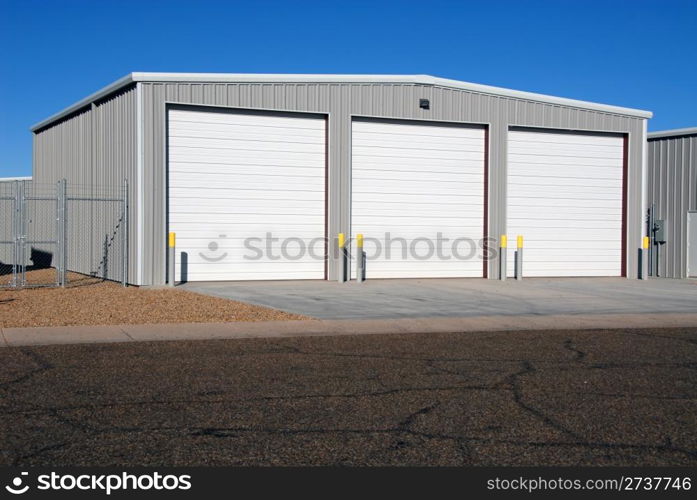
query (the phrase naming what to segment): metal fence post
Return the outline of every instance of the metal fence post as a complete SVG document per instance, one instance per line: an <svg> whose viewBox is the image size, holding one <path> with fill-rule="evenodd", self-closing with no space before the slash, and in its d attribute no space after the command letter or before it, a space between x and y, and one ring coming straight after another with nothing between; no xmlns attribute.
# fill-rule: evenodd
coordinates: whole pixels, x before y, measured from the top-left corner
<svg viewBox="0 0 697 500"><path fill-rule="evenodd" d="M64 178L59 181L59 196L61 208L61 219L60 242L61 248L60 252L61 260L60 286L65 287L68 281L67 276L68 251L67 224L68 213L67 208L67 180Z"/></svg>
<svg viewBox="0 0 697 500"><path fill-rule="evenodd" d="M647 232L650 242L652 241L654 220L655 209L655 205L656 204L652 203L650 210ZM649 244L648 253L648 274L653 276L654 272L654 250L653 245Z"/></svg>
<svg viewBox="0 0 697 500"><path fill-rule="evenodd" d="M14 206L13 217L13 270L12 287L15 288L19 285L19 274L21 267L20 263L21 255L20 243L21 231L21 210L20 185L19 181L14 181L13 184Z"/></svg>
<svg viewBox="0 0 697 500"><path fill-rule="evenodd" d="M515 280L522 280L523 276L523 236L518 234L517 239L517 246L515 256Z"/></svg>
<svg viewBox="0 0 697 500"><path fill-rule="evenodd" d="M129 231L128 224L128 212L129 208L128 199L128 182L126 178L124 178L123 189L122 216L122 272L122 285L127 288L128 284L128 251L129 253L128 242Z"/></svg>
<svg viewBox="0 0 697 500"><path fill-rule="evenodd" d="M19 181L19 197L20 201L19 206L19 229L20 272L20 286L22 287L26 286L26 266L27 262L26 255L26 249L27 225L26 220L27 216L26 209L26 188L25 181Z"/></svg>
<svg viewBox="0 0 697 500"><path fill-rule="evenodd" d="M506 280L507 268L507 235L500 235L499 256L499 264L500 280L502 281Z"/></svg>
<svg viewBox="0 0 697 500"><path fill-rule="evenodd" d="M57 286L63 286L62 281L62 268L63 252L62 247L63 243L62 228L62 217L63 219L61 201L61 183L59 180L56 184L56 205L55 209L56 215L56 281Z"/></svg>

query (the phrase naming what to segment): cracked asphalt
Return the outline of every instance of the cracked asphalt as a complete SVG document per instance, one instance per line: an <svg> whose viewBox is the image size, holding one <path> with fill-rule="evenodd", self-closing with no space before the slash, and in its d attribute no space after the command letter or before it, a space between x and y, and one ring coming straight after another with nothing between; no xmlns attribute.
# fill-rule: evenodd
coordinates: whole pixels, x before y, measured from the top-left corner
<svg viewBox="0 0 697 500"><path fill-rule="evenodd" d="M0 349L0 465L489 465L697 465L697 329L503 332L383 335L299 338L71 345Z"/></svg>

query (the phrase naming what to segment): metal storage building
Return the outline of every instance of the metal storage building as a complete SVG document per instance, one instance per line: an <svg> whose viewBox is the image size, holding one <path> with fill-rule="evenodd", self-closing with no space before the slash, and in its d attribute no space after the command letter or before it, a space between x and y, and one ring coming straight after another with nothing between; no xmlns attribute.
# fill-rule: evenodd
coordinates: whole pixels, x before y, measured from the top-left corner
<svg viewBox="0 0 697 500"><path fill-rule="evenodd" d="M653 220L663 222L665 243L658 249L656 241L652 241L652 275L670 278L697 277L697 127L648 133L649 166L648 189L648 206L653 208ZM656 240L652 231L652 240Z"/></svg>
<svg viewBox="0 0 697 500"><path fill-rule="evenodd" d="M240 258L242 237L270 230L274 237L294 239L301 246L342 233L382 238L387 233L411 245L438 237L489 243L496 248L500 234L524 235L526 276L638 276L637 252L644 234L647 120L650 112L425 76L196 74L132 73L33 127L34 179L39 182L69 181L90 186L129 181L129 283L154 286L166 282L166 234L177 232L177 268L190 280L338 278L342 262L332 250L324 260L302 256L278 260L265 257L252 262ZM369 262L369 277L499 277L499 263L494 253L479 248L472 259L443 260L432 255L377 257Z"/></svg>

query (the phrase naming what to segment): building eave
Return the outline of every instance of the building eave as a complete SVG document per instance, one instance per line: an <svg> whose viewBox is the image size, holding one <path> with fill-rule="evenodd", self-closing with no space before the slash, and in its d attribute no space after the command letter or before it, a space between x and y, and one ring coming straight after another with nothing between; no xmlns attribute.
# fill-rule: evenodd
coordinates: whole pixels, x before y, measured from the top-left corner
<svg viewBox="0 0 697 500"><path fill-rule="evenodd" d="M688 128L675 129L662 131L651 132L647 134L648 140L655 139L686 136L693 135L697 135L697 127L692 127Z"/></svg>
<svg viewBox="0 0 697 500"><path fill-rule="evenodd" d="M89 105L94 102L135 82L230 83L327 83L406 84L453 88L478 93L511 98L547 104L648 119L654 115L648 111L521 91L425 75L375 75L287 74L245 74L223 73L163 73L133 72L31 127L33 132L45 127L56 121Z"/></svg>

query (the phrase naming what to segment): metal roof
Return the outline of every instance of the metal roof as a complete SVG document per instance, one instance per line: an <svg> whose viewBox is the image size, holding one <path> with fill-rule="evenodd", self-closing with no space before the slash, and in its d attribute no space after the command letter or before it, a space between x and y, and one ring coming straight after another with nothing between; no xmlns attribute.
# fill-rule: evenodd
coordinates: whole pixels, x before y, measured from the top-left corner
<svg viewBox="0 0 697 500"><path fill-rule="evenodd" d="M651 132L647 134L648 139L662 138L683 136L690 135L697 135L697 127L691 127L687 128L676 129L661 131Z"/></svg>
<svg viewBox="0 0 697 500"><path fill-rule="evenodd" d="M107 95L135 82L196 82L219 83L396 83L426 85L461 89L484 94L495 95L596 111L647 118L652 118L652 112L641 110L552 96L454 80L425 75L378 75L302 74L246 74L224 73L155 73L135 72L127 75L107 86L31 127L34 131L78 110Z"/></svg>

